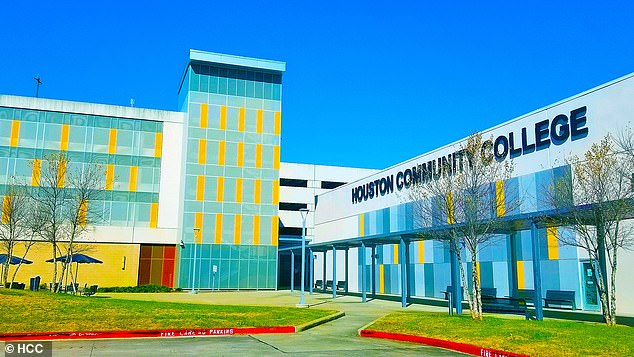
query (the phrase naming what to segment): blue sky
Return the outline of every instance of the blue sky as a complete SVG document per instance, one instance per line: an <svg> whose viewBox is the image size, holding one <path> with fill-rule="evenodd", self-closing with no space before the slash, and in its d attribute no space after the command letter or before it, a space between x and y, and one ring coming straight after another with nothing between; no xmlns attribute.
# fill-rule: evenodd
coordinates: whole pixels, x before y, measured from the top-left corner
<svg viewBox="0 0 634 357"><path fill-rule="evenodd" d="M4 5L0 33L0 94L35 95L35 74L45 82L40 91L42 97L129 106L131 96L139 107L176 110L178 82L190 48L278 60L288 62L283 82L282 161L383 168L634 71L634 6L629 2L561 2L463 2L409 2L385 4L377 2L319 2L209 1L199 3L171 2L92 2L12 1Z"/></svg>

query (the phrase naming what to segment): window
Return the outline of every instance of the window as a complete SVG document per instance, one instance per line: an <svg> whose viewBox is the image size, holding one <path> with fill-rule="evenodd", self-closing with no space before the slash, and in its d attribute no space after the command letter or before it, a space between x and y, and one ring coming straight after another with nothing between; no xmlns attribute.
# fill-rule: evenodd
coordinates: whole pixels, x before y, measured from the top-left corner
<svg viewBox="0 0 634 357"><path fill-rule="evenodd" d="M308 187L307 182L307 180L295 179L280 178L280 185L282 186L295 187Z"/></svg>
<svg viewBox="0 0 634 357"><path fill-rule="evenodd" d="M345 182L326 181L322 181L321 184L321 188L324 189L333 189L341 186L345 184Z"/></svg>
<svg viewBox="0 0 634 357"><path fill-rule="evenodd" d="M279 205L279 210L292 211L298 211L301 209L305 209L307 208L307 204L299 203L294 203L280 202Z"/></svg>
<svg viewBox="0 0 634 357"><path fill-rule="evenodd" d="M280 227L279 230L279 235L282 236L284 235L289 236L301 236L302 234L302 228L300 227Z"/></svg>

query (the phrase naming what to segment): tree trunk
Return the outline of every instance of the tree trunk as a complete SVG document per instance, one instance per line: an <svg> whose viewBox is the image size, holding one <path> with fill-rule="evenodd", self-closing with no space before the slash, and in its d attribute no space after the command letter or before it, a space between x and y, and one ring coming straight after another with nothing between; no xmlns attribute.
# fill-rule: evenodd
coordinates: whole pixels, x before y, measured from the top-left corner
<svg viewBox="0 0 634 357"><path fill-rule="evenodd" d="M31 245L26 245L24 254L23 255L21 258L22 259L17 266L12 276L11 283L9 284L13 285L14 282L17 275L17 273L19 270L31 247Z"/></svg>
<svg viewBox="0 0 634 357"><path fill-rule="evenodd" d="M616 325L616 284L617 262L617 252L615 247L612 255L613 259L611 272L610 283L610 321L608 324L610 327Z"/></svg>
<svg viewBox="0 0 634 357"><path fill-rule="evenodd" d="M459 260L460 274L462 282L462 286L467 289L467 294L468 298L469 308L472 318L474 318L473 311L475 311L474 304L474 303L471 292L468 288L468 284L466 274L462 265L460 256L458 253Z"/></svg>
<svg viewBox="0 0 634 357"><path fill-rule="evenodd" d="M472 314L472 318L482 320L482 313L481 290L480 285L477 268L477 264L476 257L477 253L475 251L471 250L472 269L471 270L473 297L474 295L474 304L475 310Z"/></svg>
<svg viewBox="0 0 634 357"><path fill-rule="evenodd" d="M609 313L610 309L608 301L607 291L604 282L605 281L601 271L600 264L596 259L591 259L592 264L595 272L597 282L597 286L599 291L601 307L602 307L602 313L606 324L610 325L610 320Z"/></svg>

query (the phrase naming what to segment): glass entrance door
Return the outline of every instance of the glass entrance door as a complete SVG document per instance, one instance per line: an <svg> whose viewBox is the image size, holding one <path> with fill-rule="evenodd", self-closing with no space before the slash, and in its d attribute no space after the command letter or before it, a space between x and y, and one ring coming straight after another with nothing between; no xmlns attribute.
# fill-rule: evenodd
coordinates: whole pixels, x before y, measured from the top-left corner
<svg viewBox="0 0 634 357"><path fill-rule="evenodd" d="M582 281L583 287L583 302L585 310L593 310L597 311L600 310L598 291L596 283L595 275L590 261L581 262Z"/></svg>

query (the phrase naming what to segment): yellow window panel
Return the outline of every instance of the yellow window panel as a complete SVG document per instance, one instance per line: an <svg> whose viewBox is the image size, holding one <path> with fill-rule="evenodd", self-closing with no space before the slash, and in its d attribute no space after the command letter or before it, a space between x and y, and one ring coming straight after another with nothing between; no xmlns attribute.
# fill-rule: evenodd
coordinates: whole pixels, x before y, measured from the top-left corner
<svg viewBox="0 0 634 357"><path fill-rule="evenodd" d="M155 136L155 152L154 154L156 158L161 158L162 154L162 146L163 138L162 133L156 133Z"/></svg>
<svg viewBox="0 0 634 357"><path fill-rule="evenodd" d="M68 124L63 124L61 128L61 131L60 150L65 151L69 150L68 149L69 137L70 125Z"/></svg>
<svg viewBox="0 0 634 357"><path fill-rule="evenodd" d="M274 146L274 154L273 167L275 170L279 170L280 168L280 146L278 145L279 146Z"/></svg>
<svg viewBox="0 0 634 357"><path fill-rule="evenodd" d="M226 143L224 140L219 142L218 159L218 165L223 166L225 165L225 155L226 147Z"/></svg>
<svg viewBox="0 0 634 357"><path fill-rule="evenodd" d="M2 223L4 224L8 224L10 220L12 210L11 203L12 197L10 196L5 196L3 197L2 218Z"/></svg>
<svg viewBox="0 0 634 357"><path fill-rule="evenodd" d="M399 264L399 245L397 244L393 244L393 260L394 264Z"/></svg>
<svg viewBox="0 0 634 357"><path fill-rule="evenodd" d="M276 135L280 135L281 133L281 111L280 113L279 111L274 113L274 134Z"/></svg>
<svg viewBox="0 0 634 357"><path fill-rule="evenodd" d="M10 142L10 146L13 147L17 147L18 145L19 139L20 125L20 121L18 120L12 120L11 127Z"/></svg>
<svg viewBox="0 0 634 357"><path fill-rule="evenodd" d="M131 166L130 169L130 174L129 191L132 192L136 192L137 188L138 174L138 166Z"/></svg>
<svg viewBox="0 0 634 357"><path fill-rule="evenodd" d="M245 108L239 108L238 119L238 130L240 131L244 131L245 129L245 112L246 112Z"/></svg>
<svg viewBox="0 0 634 357"><path fill-rule="evenodd" d="M254 182L254 203L258 204L261 203L261 181L260 179L256 179Z"/></svg>
<svg viewBox="0 0 634 357"><path fill-rule="evenodd" d="M424 241L419 241L417 242L418 250L418 262L419 264L423 264L424 262L424 249L425 249L424 245Z"/></svg>
<svg viewBox="0 0 634 357"><path fill-rule="evenodd" d="M385 287L384 270L384 266L385 265L381 264L379 266L379 293L383 294L385 291Z"/></svg>
<svg viewBox="0 0 634 357"><path fill-rule="evenodd" d="M38 186L40 185L41 173L41 160L39 159L34 159L32 165L32 178L31 182L32 186Z"/></svg>
<svg viewBox="0 0 634 357"><path fill-rule="evenodd" d="M202 201L204 200L205 182L205 176L200 174L197 178L196 196L196 200L198 201Z"/></svg>
<svg viewBox="0 0 634 357"><path fill-rule="evenodd" d="M214 243L217 244L221 244L222 242L222 214L216 214L215 221L215 236Z"/></svg>
<svg viewBox="0 0 634 357"><path fill-rule="evenodd" d="M150 228L157 228L158 216L158 203L152 203L150 209Z"/></svg>
<svg viewBox="0 0 634 357"><path fill-rule="evenodd" d="M551 260L555 260L559 259L558 231L557 227L547 227L547 237L548 259Z"/></svg>
<svg viewBox="0 0 634 357"><path fill-rule="evenodd" d="M201 104L200 109L200 127L203 128L207 128L208 126L208 104Z"/></svg>
<svg viewBox="0 0 634 357"><path fill-rule="evenodd" d="M109 163L106 167L106 177L105 190L113 190L114 178L114 165Z"/></svg>
<svg viewBox="0 0 634 357"><path fill-rule="evenodd" d="M203 213L201 212L197 212L195 213L194 224L194 239L196 244L202 244L202 238L203 218Z"/></svg>
<svg viewBox="0 0 634 357"><path fill-rule="evenodd" d="M108 153L110 154L114 154L116 153L117 135L117 129L111 128L109 132L109 140Z"/></svg>
<svg viewBox="0 0 634 357"><path fill-rule="evenodd" d="M57 187L62 189L65 185L65 178L67 170L67 162L63 160L58 162L57 175Z"/></svg>
<svg viewBox="0 0 634 357"><path fill-rule="evenodd" d="M78 218L78 224L81 226L86 226L87 222L87 217L88 201L86 200L82 200L79 207Z"/></svg>
<svg viewBox="0 0 634 357"><path fill-rule="evenodd" d="M221 106L220 109L220 116L219 129L224 130L226 129L227 113L227 107L225 106Z"/></svg>
<svg viewBox="0 0 634 357"><path fill-rule="evenodd" d="M240 245L241 241L241 229L242 217L239 213L235 215L234 226L234 242L232 242L236 245Z"/></svg>
<svg viewBox="0 0 634 357"><path fill-rule="evenodd" d="M359 236L363 237L364 235L365 225L364 214L360 214L359 217Z"/></svg>
<svg viewBox="0 0 634 357"><path fill-rule="evenodd" d="M217 180L217 190L216 195L217 193L217 199L215 199L219 202L222 202L224 198L224 177L218 177Z"/></svg>
<svg viewBox="0 0 634 357"><path fill-rule="evenodd" d="M272 243L270 243L274 246L276 246L278 245L279 223L279 217L275 216L273 216L272 219Z"/></svg>
<svg viewBox="0 0 634 357"><path fill-rule="evenodd" d="M517 288L520 289L525 289L525 272L524 261L517 261Z"/></svg>
<svg viewBox="0 0 634 357"><path fill-rule="evenodd" d="M452 191L447 194L447 206L448 210L447 223L450 224L454 224L455 222L455 218L454 207Z"/></svg>
<svg viewBox="0 0 634 357"><path fill-rule="evenodd" d="M496 182L496 205L497 217L501 217L505 215L505 199L504 182L503 180L499 180L497 181Z"/></svg>
<svg viewBox="0 0 634 357"><path fill-rule="evenodd" d="M253 225L253 244L255 245L259 245L260 241L260 218L259 214L254 216Z"/></svg>
<svg viewBox="0 0 634 357"><path fill-rule="evenodd" d="M262 166L262 144L256 144L255 166L257 168L261 168Z"/></svg>
<svg viewBox="0 0 634 357"><path fill-rule="evenodd" d="M259 109L261 110L257 110L256 123L256 132L258 133L262 133L263 131L263 110Z"/></svg>
<svg viewBox="0 0 634 357"><path fill-rule="evenodd" d="M241 178L237 178L236 181L236 198L235 202L240 203L242 202L243 190L243 179Z"/></svg>
<svg viewBox="0 0 634 357"><path fill-rule="evenodd" d="M239 167L243 167L244 165L244 144L243 142L239 142L237 145L237 166Z"/></svg>
<svg viewBox="0 0 634 357"><path fill-rule="evenodd" d="M207 141L204 139L199 139L198 146L198 164L202 164L201 165L206 163Z"/></svg>
<svg viewBox="0 0 634 357"><path fill-rule="evenodd" d="M274 182L273 180L272 195L272 202L274 205L278 205L279 203L279 193L280 189L279 180L275 180Z"/></svg>

